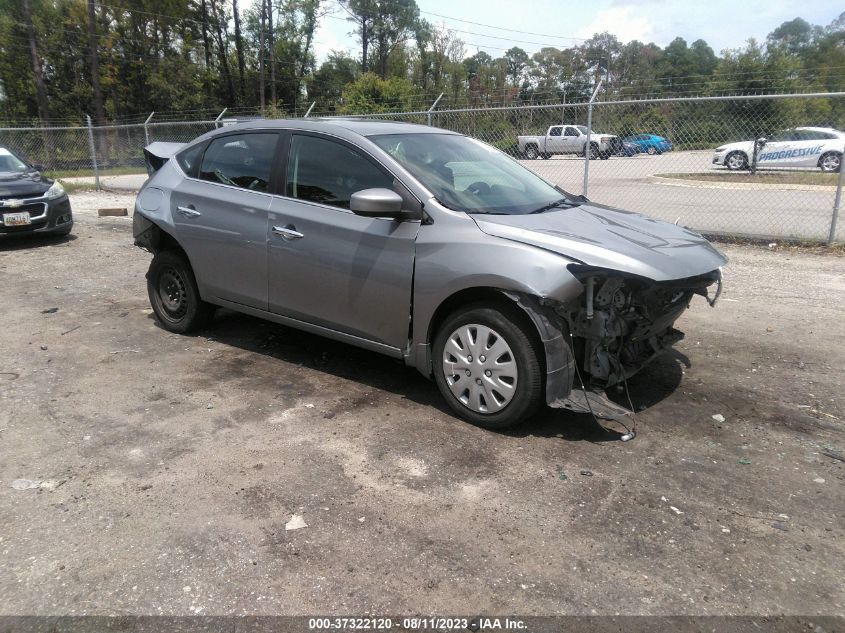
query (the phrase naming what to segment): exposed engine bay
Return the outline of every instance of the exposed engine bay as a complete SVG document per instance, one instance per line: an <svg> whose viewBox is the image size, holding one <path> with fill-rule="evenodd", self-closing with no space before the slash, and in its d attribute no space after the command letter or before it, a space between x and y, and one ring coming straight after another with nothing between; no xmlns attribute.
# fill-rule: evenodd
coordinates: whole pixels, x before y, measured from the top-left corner
<svg viewBox="0 0 845 633"><path fill-rule="evenodd" d="M701 295L713 307L722 291L721 270L691 278L661 282L605 271L589 271L578 273L586 291L572 303L555 305L555 312L569 325L570 341L576 365L576 374L571 394L566 402L559 405L575 410L604 410L614 406L601 395L604 390L622 384L661 353L683 338L683 333L674 328L674 323L688 307L694 295ZM616 417L612 411L602 417Z"/></svg>

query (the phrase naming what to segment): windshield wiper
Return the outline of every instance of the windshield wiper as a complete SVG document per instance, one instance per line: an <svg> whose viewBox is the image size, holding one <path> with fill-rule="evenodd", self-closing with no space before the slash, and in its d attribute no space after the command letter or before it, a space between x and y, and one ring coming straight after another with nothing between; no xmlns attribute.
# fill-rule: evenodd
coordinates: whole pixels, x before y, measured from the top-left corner
<svg viewBox="0 0 845 633"><path fill-rule="evenodd" d="M571 208L575 207L580 206L580 203L566 198L563 198L543 206L537 209L530 212L530 214L536 214L545 212L555 208Z"/></svg>

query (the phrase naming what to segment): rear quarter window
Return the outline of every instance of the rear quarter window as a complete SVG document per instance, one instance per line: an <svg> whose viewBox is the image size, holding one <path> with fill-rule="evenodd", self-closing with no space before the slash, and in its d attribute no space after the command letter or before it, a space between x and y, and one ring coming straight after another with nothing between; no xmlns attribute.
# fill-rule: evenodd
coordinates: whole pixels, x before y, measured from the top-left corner
<svg viewBox="0 0 845 633"><path fill-rule="evenodd" d="M177 162L186 175L196 178L198 173L199 166L206 143L199 143L179 152L176 156Z"/></svg>

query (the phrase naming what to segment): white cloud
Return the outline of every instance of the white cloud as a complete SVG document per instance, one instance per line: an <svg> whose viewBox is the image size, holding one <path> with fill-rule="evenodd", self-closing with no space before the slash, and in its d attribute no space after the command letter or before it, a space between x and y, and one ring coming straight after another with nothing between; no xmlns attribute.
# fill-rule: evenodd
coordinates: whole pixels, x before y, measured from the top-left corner
<svg viewBox="0 0 845 633"><path fill-rule="evenodd" d="M654 36L651 21L644 17L634 15L635 7L627 6L615 6L599 11L593 21L578 31L577 36L583 38L591 38L594 34L607 31L615 35L624 43L635 39L646 42L650 41Z"/></svg>

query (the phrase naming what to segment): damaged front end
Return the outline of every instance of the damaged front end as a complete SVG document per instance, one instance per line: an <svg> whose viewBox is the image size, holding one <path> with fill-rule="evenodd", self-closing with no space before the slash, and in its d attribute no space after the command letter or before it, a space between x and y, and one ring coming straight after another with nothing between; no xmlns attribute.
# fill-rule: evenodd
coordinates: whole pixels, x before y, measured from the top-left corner
<svg viewBox="0 0 845 633"><path fill-rule="evenodd" d="M603 393L607 389L624 383L658 355L683 338L683 333L674 328L674 323L687 308L695 295L702 295L712 307L721 293L721 269L691 278L658 282L616 272L574 265L569 268L586 289L580 296L567 303L554 305L554 310L568 325L576 370L576 380L571 394L548 404L581 412L591 412L600 417L617 418L630 412L607 400Z"/></svg>

